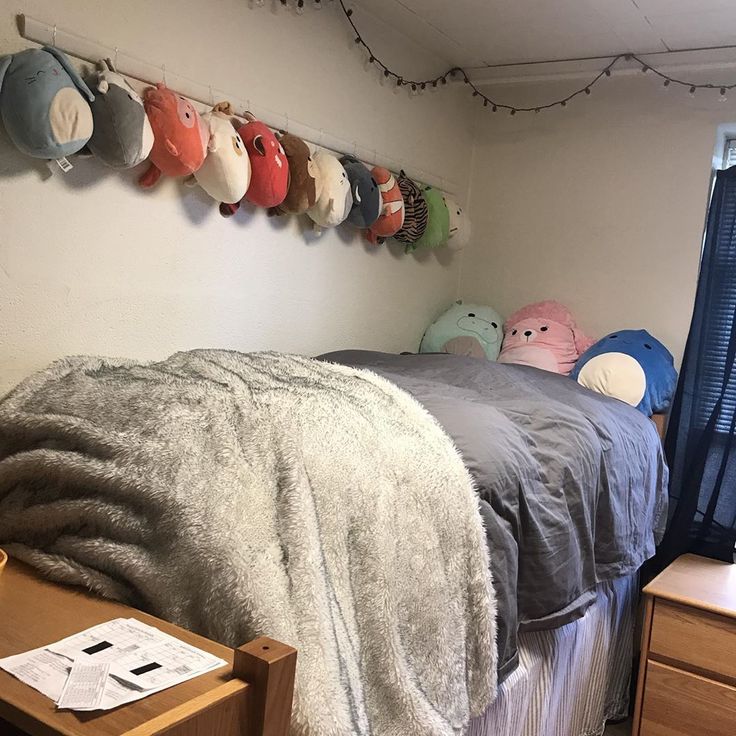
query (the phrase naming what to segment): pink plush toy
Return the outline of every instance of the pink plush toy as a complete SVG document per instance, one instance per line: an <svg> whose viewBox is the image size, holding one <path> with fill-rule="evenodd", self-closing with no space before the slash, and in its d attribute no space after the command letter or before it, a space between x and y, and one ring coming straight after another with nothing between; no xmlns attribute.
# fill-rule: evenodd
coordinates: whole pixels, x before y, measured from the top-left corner
<svg viewBox="0 0 736 736"><path fill-rule="evenodd" d="M508 318L504 326L504 339L498 362L526 365L566 375L570 374L579 356L596 341L586 337L578 327L569 310L558 302L550 300L525 306Z"/></svg>

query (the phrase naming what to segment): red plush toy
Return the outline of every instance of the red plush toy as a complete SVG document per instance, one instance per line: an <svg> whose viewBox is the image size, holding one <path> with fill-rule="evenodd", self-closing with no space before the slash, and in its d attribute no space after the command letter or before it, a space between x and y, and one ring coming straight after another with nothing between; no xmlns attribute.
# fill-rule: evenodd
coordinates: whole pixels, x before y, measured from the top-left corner
<svg viewBox="0 0 736 736"><path fill-rule="evenodd" d="M276 207L284 202L289 189L289 170L288 161L283 148L273 132L265 124L257 120L251 113L247 112L243 115L248 121L237 130L243 141L251 163L251 180L244 199L257 206L268 208ZM226 217L235 213L240 204L223 204L219 206L221 214Z"/></svg>
<svg viewBox="0 0 736 736"><path fill-rule="evenodd" d="M206 156L209 131L196 110L190 102L159 82L155 87L148 88L144 94L144 107L154 132L154 141L150 156L150 167L139 180L139 184L145 188L152 187L159 179L162 174L173 177L188 176L200 168Z"/></svg>
<svg viewBox="0 0 736 736"><path fill-rule="evenodd" d="M399 185L392 173L383 167L376 166L372 170L372 175L379 187L382 199L382 211L377 221L364 231L368 241L375 245L380 245L388 238L396 234L403 224L405 214L403 197Z"/></svg>

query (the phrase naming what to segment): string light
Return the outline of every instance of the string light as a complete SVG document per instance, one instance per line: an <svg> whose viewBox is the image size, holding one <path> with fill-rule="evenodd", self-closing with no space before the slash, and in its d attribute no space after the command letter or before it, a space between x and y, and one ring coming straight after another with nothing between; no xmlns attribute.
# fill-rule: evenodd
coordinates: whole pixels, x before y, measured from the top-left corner
<svg viewBox="0 0 736 736"><path fill-rule="evenodd" d="M569 102L581 95L590 96L595 85L605 78L610 78L615 67L619 66L622 61L633 62L640 65L642 73L651 73L661 79L666 90L675 85L688 89L690 95L694 96L698 89L719 90L719 100L723 102L727 101L727 93L736 88L736 83L730 84L696 83L671 76L655 68L635 54L630 52L617 55L610 59L609 63L586 84L563 98L529 107L509 105L493 99L480 90L462 67L455 66L444 73L433 78L419 80L406 78L394 71L377 57L363 37L354 20L354 10L346 6L345 0L338 0L339 6L355 35L355 44L363 47L369 55L368 65L376 64L383 71L382 80L392 77L396 79L395 92L408 85L412 96L429 86L433 89L437 89L438 85L446 85L448 76L453 79L460 75L461 81L471 89L473 98L479 98L483 103L484 108L490 107L491 111L506 110L512 115L523 112L532 112L537 114L542 111L560 107L565 108ZM297 10L303 8L305 0L297 0ZM314 0L315 7L321 7L323 0ZM287 6L287 0L281 0L282 5Z"/></svg>

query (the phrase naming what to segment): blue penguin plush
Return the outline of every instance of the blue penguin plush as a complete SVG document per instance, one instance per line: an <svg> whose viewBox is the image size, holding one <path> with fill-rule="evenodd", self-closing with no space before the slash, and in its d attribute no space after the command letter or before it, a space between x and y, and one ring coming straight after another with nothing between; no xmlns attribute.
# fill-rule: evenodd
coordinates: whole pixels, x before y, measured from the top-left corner
<svg viewBox="0 0 736 736"><path fill-rule="evenodd" d="M343 156L340 161L346 172L349 180L353 199L353 204L346 220L358 228L364 229L368 228L375 223L381 213L381 195L378 185L367 167L359 160L351 156Z"/></svg>
<svg viewBox="0 0 736 736"><path fill-rule="evenodd" d="M93 119L89 103L94 102L94 96L65 55L54 47L32 48L12 55L0 57L0 115L10 139L21 152L34 157L46 159L59 159L77 152L86 144L93 132Z"/></svg>
<svg viewBox="0 0 736 736"><path fill-rule="evenodd" d="M432 323L425 333L420 346L420 353L450 353L495 361L499 354L503 337L503 319L492 307L466 303L459 300Z"/></svg>
<svg viewBox="0 0 736 736"><path fill-rule="evenodd" d="M648 416L666 412L670 405L677 384L677 374L672 356L665 346L645 330L622 330L610 334L598 341L579 358L570 376L580 384L599 393L619 399L635 407Z"/></svg>

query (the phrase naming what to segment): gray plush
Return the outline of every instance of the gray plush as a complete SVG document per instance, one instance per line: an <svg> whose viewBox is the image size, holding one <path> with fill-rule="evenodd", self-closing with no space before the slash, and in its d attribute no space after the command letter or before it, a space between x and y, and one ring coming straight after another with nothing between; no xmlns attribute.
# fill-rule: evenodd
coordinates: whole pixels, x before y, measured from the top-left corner
<svg viewBox="0 0 736 736"><path fill-rule="evenodd" d="M56 580L85 584L103 595L119 598L233 646L264 632L298 647L297 686L292 732L301 736L458 736L473 716L482 713L496 695L495 604L477 498L460 456L437 422L410 396L372 372L271 353L245 354L215 350L180 353L153 365L93 358L64 359L24 381L0 403L0 544Z"/></svg>
<svg viewBox="0 0 736 736"><path fill-rule="evenodd" d="M88 147L100 161L109 166L118 169L126 169L136 166L147 158L151 150L154 139L153 132L144 108L142 99L122 75L116 72L110 60L103 60L98 63L99 69L89 81L96 94L91 106L94 128Z"/></svg>

